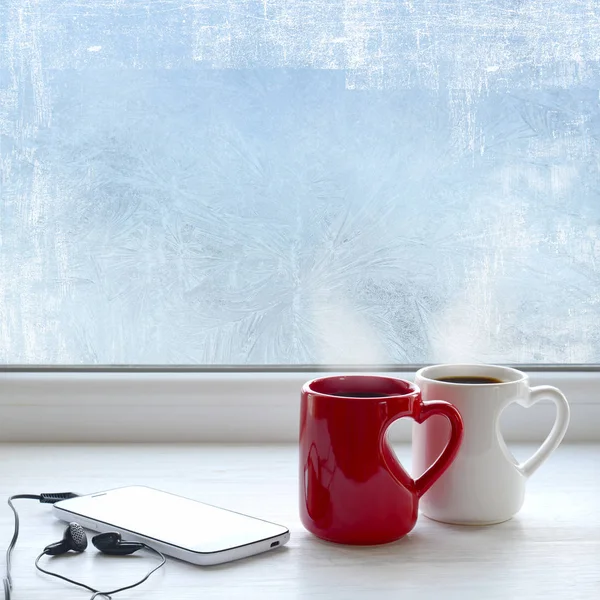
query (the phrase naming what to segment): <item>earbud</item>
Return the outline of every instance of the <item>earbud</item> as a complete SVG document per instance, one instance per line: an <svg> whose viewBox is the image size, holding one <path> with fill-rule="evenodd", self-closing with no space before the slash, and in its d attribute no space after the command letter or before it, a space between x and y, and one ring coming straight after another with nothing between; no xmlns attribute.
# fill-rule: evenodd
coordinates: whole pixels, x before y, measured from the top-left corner
<svg viewBox="0 0 600 600"><path fill-rule="evenodd" d="M159 557L161 562L148 572L144 577L134 584L103 592L86 584L51 571L40 566L40 560L46 555L56 555L65 553L71 550L82 553L87 547L87 537L82 527L76 523L70 523L65 532L62 540L46 547L35 560L35 565L38 570L50 576L59 578L73 584L86 589L94 593L90 600L111 600L113 594L136 587L146 581L152 573L164 566L166 558L160 551L139 542L123 541L119 532L109 532L96 535L92 539L93 545L104 554L113 555L124 555L131 554L141 549L149 551ZM10 600L11 583L8 578L4 580L5 600Z"/></svg>
<svg viewBox="0 0 600 600"><path fill-rule="evenodd" d="M57 555L66 553L72 550L76 552L82 552L86 549L88 544L87 537L83 528L79 524L72 522L67 527L64 533L62 541L57 542L49 545L44 548L43 554L52 555Z"/></svg>
<svg viewBox="0 0 600 600"><path fill-rule="evenodd" d="M102 552L109 555L124 555L131 554L146 547L143 543L128 541L123 541L120 534L116 532L108 532L106 533L98 534L92 538L92 542L95 547Z"/></svg>

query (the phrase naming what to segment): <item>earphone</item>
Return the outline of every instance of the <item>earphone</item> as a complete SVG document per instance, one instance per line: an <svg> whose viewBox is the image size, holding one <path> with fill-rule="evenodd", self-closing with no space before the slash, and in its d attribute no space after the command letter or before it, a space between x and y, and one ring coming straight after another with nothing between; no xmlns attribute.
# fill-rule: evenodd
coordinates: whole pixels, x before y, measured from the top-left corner
<svg viewBox="0 0 600 600"><path fill-rule="evenodd" d="M84 552L88 545L87 536L82 526L72 521L66 528L62 539L45 547L36 559L35 565L38 570L48 575L53 576L87 589L93 593L91 600L102 597L111 599L111 595L137 586L146 581L149 576L165 564L166 558L161 552L141 542L128 541L122 540L120 532L108 532L95 535L92 539L92 543L101 553L109 555L128 555L143 549L154 552L162 561L150 571L140 580L134 584L111 590L101 591L87 585L41 567L39 563L44 556L55 556L73 551L79 553Z"/></svg>
<svg viewBox="0 0 600 600"><path fill-rule="evenodd" d="M87 585L46 569L40 566L40 560L45 556L53 557L73 551L79 553L85 551L88 545L87 535L80 524L73 522L67 526L60 541L47 545L35 560L35 565L38 570L46 574L63 580L93 592L90 600L112 600L112 594L136 587L146 581L151 575L165 564L166 558L161 552L141 542L123 540L119 532L108 532L95 535L92 539L92 543L101 553L109 555L127 555L144 549L154 553L160 558L161 562L151 570L141 579L134 584L107 591L101 591ZM8 499L8 503L14 514L14 533L6 553L6 576L3 580L4 594L4 600L12 600L11 554L19 535L19 517L12 501L16 499L34 499L44 503L54 503L64 499L78 496L72 493L60 493L58 494L43 494L39 495L23 494L12 496Z"/></svg>
<svg viewBox="0 0 600 600"><path fill-rule="evenodd" d="M65 531L61 541L48 545L44 550L43 554L54 556L65 553L71 550L78 552L82 552L86 549L88 544L85 532L79 524L74 522L69 524ZM130 554L147 547L144 543L123 541L120 534L116 532L109 532L96 535L92 539L92 543L97 549L106 554L113 555L125 555Z"/></svg>

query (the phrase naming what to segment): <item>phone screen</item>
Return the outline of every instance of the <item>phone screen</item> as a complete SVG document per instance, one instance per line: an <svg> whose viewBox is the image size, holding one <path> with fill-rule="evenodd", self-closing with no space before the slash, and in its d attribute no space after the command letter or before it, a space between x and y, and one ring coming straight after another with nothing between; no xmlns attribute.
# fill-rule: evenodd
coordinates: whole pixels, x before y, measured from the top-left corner
<svg viewBox="0 0 600 600"><path fill-rule="evenodd" d="M131 486L62 501L57 506L74 514L124 530L186 549L203 553L216 552L241 546L285 534L288 529L279 525L143 486Z"/></svg>

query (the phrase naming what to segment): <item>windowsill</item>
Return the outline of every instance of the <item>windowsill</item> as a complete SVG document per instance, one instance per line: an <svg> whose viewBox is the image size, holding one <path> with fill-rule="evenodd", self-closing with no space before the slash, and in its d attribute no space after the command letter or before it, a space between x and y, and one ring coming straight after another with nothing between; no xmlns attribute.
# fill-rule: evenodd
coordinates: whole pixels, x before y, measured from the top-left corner
<svg viewBox="0 0 600 600"><path fill-rule="evenodd" d="M323 373L299 372L266 373L256 372L207 373L123 372L6 372L0 372L0 442L201 442L286 443L297 441L300 390L304 382ZM549 370L530 373L531 385L554 385L564 392L571 405L571 422L565 438L567 442L600 441L600 372L565 372ZM502 430L507 440L540 443L552 428L555 410L552 402L541 402L527 411L517 406L510 406L502 418ZM405 419L391 428L392 439L401 442L410 441L410 423ZM391 376L413 379L414 373L392 372Z"/></svg>
<svg viewBox="0 0 600 600"><path fill-rule="evenodd" d="M0 484L2 495L70 490L85 493L136 483L148 485L289 526L292 540L281 550L221 566L204 568L169 559L166 568L151 578L139 593L150 600L206 598L227 600L282 599L422 598L512 600L583 598L599 597L598 560L600 553L600 470L600 445L562 445L529 482L525 506L510 522L488 527L457 527L435 523L421 516L414 530L405 539L390 545L366 548L333 545L316 539L300 525L297 507L297 449L295 445L116 445L68 445L1 444L0 457L3 474ZM81 590L37 574L32 564L36 555L46 544L61 538L63 525L52 518L49 506L24 501L19 506L22 522L21 535L14 557L15 599L42 600L54 595L68 600L81 598ZM89 582L127 582L143 572L147 563L102 557L90 548L83 556L57 562L55 567ZM12 530L12 515L7 508L0 517L5 545ZM533 453L534 445L518 446L513 450L519 459ZM409 465L410 447L403 445L397 447L400 458Z"/></svg>

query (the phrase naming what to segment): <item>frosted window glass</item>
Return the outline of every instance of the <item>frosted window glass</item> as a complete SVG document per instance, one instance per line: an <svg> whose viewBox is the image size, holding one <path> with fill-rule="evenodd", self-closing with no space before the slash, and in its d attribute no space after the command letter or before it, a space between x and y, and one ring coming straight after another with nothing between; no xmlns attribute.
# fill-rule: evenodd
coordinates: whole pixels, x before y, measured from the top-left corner
<svg viewBox="0 0 600 600"><path fill-rule="evenodd" d="M577 0L455 0L451 1L323 0L1 0L0 15L0 362L33 364L212 364L415 363L456 360L544 363L597 363L600 358L600 11L596 2Z"/></svg>

